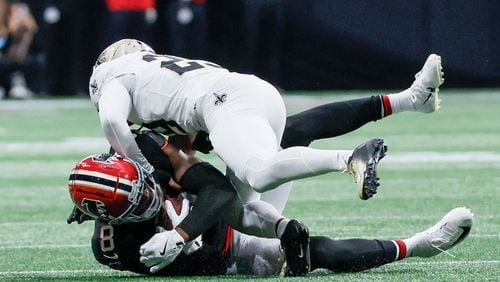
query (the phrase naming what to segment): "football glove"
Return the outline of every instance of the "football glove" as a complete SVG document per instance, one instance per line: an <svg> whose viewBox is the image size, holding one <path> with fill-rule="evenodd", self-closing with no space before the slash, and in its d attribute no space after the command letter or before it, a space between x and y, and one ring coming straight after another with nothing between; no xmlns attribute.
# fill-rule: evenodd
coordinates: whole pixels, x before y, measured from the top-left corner
<svg viewBox="0 0 500 282"><path fill-rule="evenodd" d="M166 206L167 214L170 219L172 223L173 228L180 224L188 214L190 210L190 205L189 201L185 197L182 201L182 205L181 210L178 215L171 201L167 199L165 202ZM183 252L187 255L192 254L203 246L201 235L196 238L186 243L185 247L183 248Z"/></svg>
<svg viewBox="0 0 500 282"><path fill-rule="evenodd" d="M89 220L93 220L93 218L88 215L84 213L79 209L75 206L74 206L72 211L67 219L67 223L70 224L75 221L79 224L83 223L85 221Z"/></svg>
<svg viewBox="0 0 500 282"><path fill-rule="evenodd" d="M201 248L203 246L202 237L200 234L197 238L186 243L182 251L187 255L189 255L195 252Z"/></svg>
<svg viewBox="0 0 500 282"><path fill-rule="evenodd" d="M149 268L151 273L155 273L162 269L174 261L177 256L181 253L185 245L184 240L176 230L169 230L154 235L151 239L141 246L139 252L141 256L139 261Z"/></svg>

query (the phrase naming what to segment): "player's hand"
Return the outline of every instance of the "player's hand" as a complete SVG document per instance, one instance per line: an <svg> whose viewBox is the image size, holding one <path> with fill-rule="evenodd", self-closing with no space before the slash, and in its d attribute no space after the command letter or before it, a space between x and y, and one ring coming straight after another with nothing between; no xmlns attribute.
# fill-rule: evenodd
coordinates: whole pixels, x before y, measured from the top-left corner
<svg viewBox="0 0 500 282"><path fill-rule="evenodd" d="M202 247L203 244L201 235L198 236L198 237L191 241L187 242L183 249L183 252L187 255L189 255L193 253Z"/></svg>
<svg viewBox="0 0 500 282"><path fill-rule="evenodd" d="M155 234L147 243L141 245L139 252L141 256L139 261L149 268L151 273L155 273L162 269L174 261L177 256L181 253L185 245L184 239L180 236L178 232L174 230L170 230Z"/></svg>
<svg viewBox="0 0 500 282"><path fill-rule="evenodd" d="M184 198L181 202L181 209L179 215L176 210L177 209L175 209L172 201L177 201L176 199L172 199L172 200L168 199L165 201L167 214L170 219L172 223L173 228L177 227L188 214L189 213L190 205L188 200Z"/></svg>
<svg viewBox="0 0 500 282"><path fill-rule="evenodd" d="M67 219L67 223L70 224L75 221L79 224L83 223L85 221L94 219L84 213L79 209L75 206L74 207L71 213Z"/></svg>

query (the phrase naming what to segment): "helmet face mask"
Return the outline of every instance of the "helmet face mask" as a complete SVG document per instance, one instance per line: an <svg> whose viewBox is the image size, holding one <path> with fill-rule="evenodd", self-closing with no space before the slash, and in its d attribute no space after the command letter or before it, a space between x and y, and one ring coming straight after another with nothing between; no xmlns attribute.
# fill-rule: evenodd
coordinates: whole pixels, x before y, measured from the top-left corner
<svg viewBox="0 0 500 282"><path fill-rule="evenodd" d="M143 51L154 53L155 52L150 46L143 42L138 40L132 39L123 39L114 43L109 46L99 55L97 60L94 66L94 68L98 66L103 63L108 62L115 59L125 55L138 52Z"/></svg>
<svg viewBox="0 0 500 282"><path fill-rule="evenodd" d="M160 188L152 176L144 172L140 166L133 162L117 155L101 154L97 154L86 158L79 162L72 171L68 183L70 196L75 204L81 211L95 219L101 219L107 221L111 224L120 224L130 222L136 222L145 221L150 219L157 215L160 210L163 196Z"/></svg>

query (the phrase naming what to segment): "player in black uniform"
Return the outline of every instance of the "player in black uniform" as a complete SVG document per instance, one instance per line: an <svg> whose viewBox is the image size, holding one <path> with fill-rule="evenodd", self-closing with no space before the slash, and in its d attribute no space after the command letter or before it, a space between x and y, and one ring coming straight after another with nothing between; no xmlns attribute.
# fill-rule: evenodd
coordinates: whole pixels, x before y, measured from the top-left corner
<svg viewBox="0 0 500 282"><path fill-rule="evenodd" d="M373 97L329 104L321 106L291 117L287 121L287 125L282 143L283 147L295 145L308 145L312 140L337 136L355 129L370 121L374 121L383 117L383 98L378 95ZM403 241L360 240L361 239L335 241L325 237L311 237L311 262L310 269L321 268L327 268L334 271L358 271L385 264L405 257ZM96 220L96 227L93 239L93 250L97 260L113 268L132 271L145 274L149 273L148 268L139 262L139 246L149 239L156 231L156 223L151 220L139 223L127 223L119 225L110 225L101 220ZM224 256L227 256L231 240L228 236L227 225L219 219L204 232L203 239L204 243L202 248L190 255L182 254L171 264L156 274L162 275L186 275L225 274ZM154 135L148 134L139 134L139 143L143 152L154 150L162 145ZM199 138L194 142L195 149L206 152L210 150L210 144L207 139ZM165 183L172 172L159 176L161 183ZM163 155L152 152L145 157L155 158ZM79 220L80 215L74 213L68 221ZM317 120L329 120L342 122L317 123ZM161 166L165 161L156 161L148 160ZM454 246L459 240L456 240L443 248ZM207 165L201 163L197 167L206 169ZM182 183L182 178L181 183L189 187L190 183ZM197 176L194 172L189 176Z"/></svg>
<svg viewBox="0 0 500 282"><path fill-rule="evenodd" d="M282 146L287 147L299 145L308 145L312 140L337 136L358 128L368 122L383 118L382 107L382 96L374 96L367 98L333 103L314 108L288 118L283 140ZM203 203L199 200L205 197L198 197L197 205L206 207L194 209L186 220L185 219L179 226L189 234L196 235L203 233L207 228L215 222L214 218L220 217L224 206L231 202L235 195L233 190L224 183L218 182L218 190L206 189L205 193L214 196L215 201ZM161 149L164 144L164 139L153 134L139 135L135 139L148 159L156 168L155 173L159 183L168 183L173 172L168 158L163 154ZM217 170L205 163L202 163L191 169L191 177L198 175L219 175ZM199 134L193 144L194 149L207 153L211 150L211 145L206 135ZM191 193L198 194L200 185L196 183L184 183L183 188ZM313 122L319 120L338 120L341 122L321 123ZM199 181L206 185L206 179L199 177ZM166 189L167 193L177 192ZM169 185L161 185L167 187Z"/></svg>

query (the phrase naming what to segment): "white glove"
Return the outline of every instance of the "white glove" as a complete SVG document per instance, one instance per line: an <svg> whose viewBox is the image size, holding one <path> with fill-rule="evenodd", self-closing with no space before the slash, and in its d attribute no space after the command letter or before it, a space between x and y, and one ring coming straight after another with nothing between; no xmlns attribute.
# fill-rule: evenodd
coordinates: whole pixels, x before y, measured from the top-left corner
<svg viewBox="0 0 500 282"><path fill-rule="evenodd" d="M184 220L184 219L188 214L190 209L190 205L188 200L184 198L182 201L182 206L180 214L178 215L173 206L171 201L167 200L165 200L167 214L171 221L174 228Z"/></svg>
<svg viewBox="0 0 500 282"><path fill-rule="evenodd" d="M165 201L167 214L171 221L174 228L181 223L188 214L190 210L190 205L189 201L185 197L182 201L182 206L180 214L178 215L174 208L172 204L168 199ZM202 240L201 235L196 238L186 243L185 247L184 247L183 251L186 255L190 255L202 247Z"/></svg>
<svg viewBox="0 0 500 282"><path fill-rule="evenodd" d="M183 249L183 252L187 255L189 255L193 253L202 247L203 244L201 235L198 236L198 237L191 241L187 242Z"/></svg>
<svg viewBox="0 0 500 282"><path fill-rule="evenodd" d="M185 245L184 239L180 236L178 232L174 230L170 230L155 234L147 243L141 245L139 252L141 256L139 261L147 267L150 267L150 272L155 273L168 265L175 260L175 259L182 251Z"/></svg>

